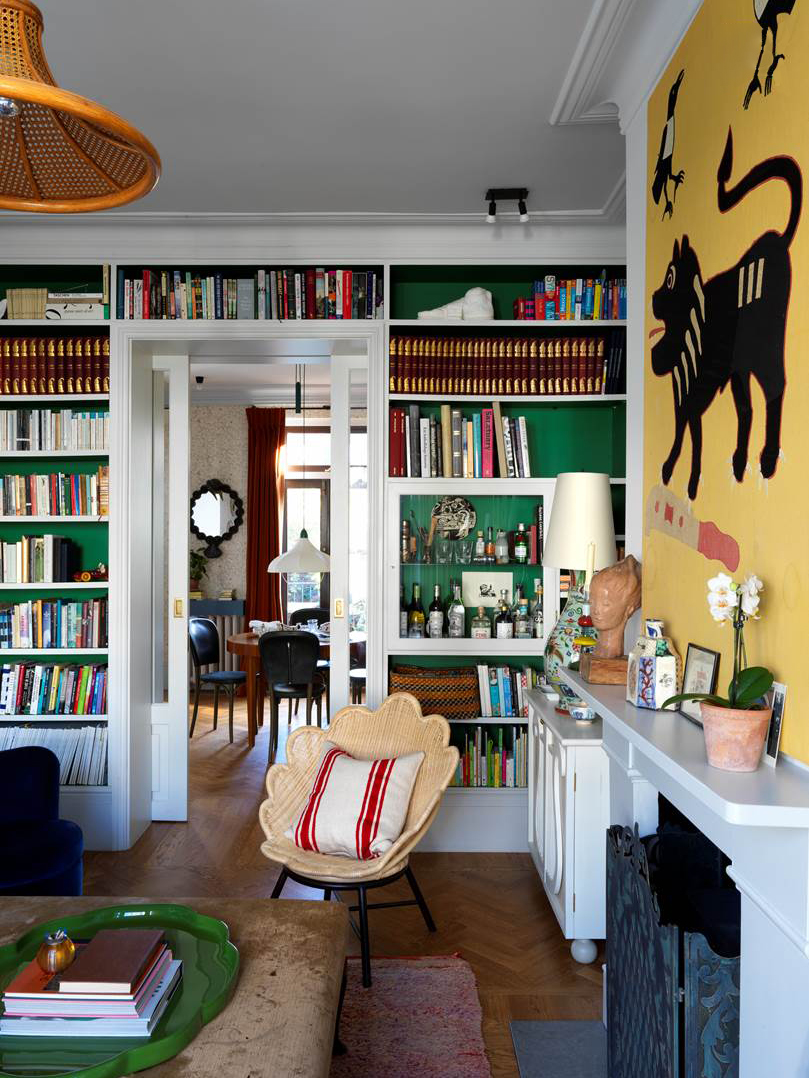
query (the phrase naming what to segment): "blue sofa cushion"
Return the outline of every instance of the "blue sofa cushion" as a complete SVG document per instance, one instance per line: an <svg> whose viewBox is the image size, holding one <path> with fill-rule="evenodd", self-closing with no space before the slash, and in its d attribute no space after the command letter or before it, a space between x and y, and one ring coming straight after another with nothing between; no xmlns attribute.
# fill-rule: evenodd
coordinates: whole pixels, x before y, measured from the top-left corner
<svg viewBox="0 0 809 1078"><path fill-rule="evenodd" d="M57 895L81 895L83 838L80 826L68 820L47 820L43 821L17 821L4 825L0 842L0 894Z"/></svg>

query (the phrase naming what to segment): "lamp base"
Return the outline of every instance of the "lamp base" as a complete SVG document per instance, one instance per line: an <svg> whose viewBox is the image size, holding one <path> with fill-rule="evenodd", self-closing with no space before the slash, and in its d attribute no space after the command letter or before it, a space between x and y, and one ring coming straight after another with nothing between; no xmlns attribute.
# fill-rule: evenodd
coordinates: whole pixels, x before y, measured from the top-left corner
<svg viewBox="0 0 809 1078"><path fill-rule="evenodd" d="M590 653L581 654L579 670L583 677L591 684L614 685L625 685L627 677L628 657L604 658L597 657Z"/></svg>
<svg viewBox="0 0 809 1078"><path fill-rule="evenodd" d="M546 680L559 692L561 705L564 701L564 694L559 689L561 682L558 670L562 667L570 667L580 660L580 648L574 641L582 634L579 620L585 612L585 607L589 608L588 597L583 588L577 587L570 591L564 608L547 640L544 656L544 667Z"/></svg>

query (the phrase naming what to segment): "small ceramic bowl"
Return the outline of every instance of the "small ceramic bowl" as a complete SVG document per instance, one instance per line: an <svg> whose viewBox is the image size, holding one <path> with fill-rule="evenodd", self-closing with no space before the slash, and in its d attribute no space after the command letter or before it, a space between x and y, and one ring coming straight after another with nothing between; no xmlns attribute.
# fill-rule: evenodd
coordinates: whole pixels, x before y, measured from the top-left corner
<svg viewBox="0 0 809 1078"><path fill-rule="evenodd" d="M594 722L596 715L595 711L591 708L584 704L570 705L570 715L576 722L583 723L590 723Z"/></svg>

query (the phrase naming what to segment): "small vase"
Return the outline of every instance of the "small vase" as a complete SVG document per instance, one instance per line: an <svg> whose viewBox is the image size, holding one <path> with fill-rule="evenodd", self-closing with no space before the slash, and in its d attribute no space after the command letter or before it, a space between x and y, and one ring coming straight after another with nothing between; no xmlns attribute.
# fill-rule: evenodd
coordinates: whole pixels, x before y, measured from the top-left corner
<svg viewBox="0 0 809 1078"><path fill-rule="evenodd" d="M758 768L773 709L747 710L724 708L703 701L700 706L708 761L712 767L726 771L751 772Z"/></svg>

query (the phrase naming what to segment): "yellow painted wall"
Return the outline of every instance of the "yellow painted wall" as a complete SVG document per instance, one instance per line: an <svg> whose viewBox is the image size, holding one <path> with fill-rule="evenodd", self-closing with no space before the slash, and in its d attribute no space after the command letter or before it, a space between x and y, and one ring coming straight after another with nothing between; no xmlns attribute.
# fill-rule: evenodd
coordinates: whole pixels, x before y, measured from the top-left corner
<svg viewBox="0 0 809 1078"><path fill-rule="evenodd" d="M706 0L651 98L648 111L647 248L646 331L660 325L652 312L651 295L665 280L674 241L688 235L706 279L734 265L758 236L771 228L781 233L788 219L790 200L786 183L776 180L764 184L723 215L717 208L717 171L730 126L733 132L734 156L730 187L756 163L776 155L795 158L804 176L804 208L791 248L792 291L786 324L786 389L781 430L782 457L774 477L764 484L757 471L764 438L764 400L753 381L753 416L748 473L741 484L731 478L730 459L736 444L736 415L729 386L715 398L703 418L704 443L701 484L690 510L694 521L711 521L738 541L741 557L735 580L753 571L765 582L761 619L746 630L749 663L768 665L788 689L781 749L809 763L809 637L806 630L809 576L809 206L809 5L797 3L792 13L779 18L777 46L784 56L774 73L771 94L754 93L747 111L742 104L759 55L761 33L751 0ZM730 630L712 622L706 602L706 579L725 567L669 535L653 529L644 538L644 615L662 617L684 657L689 640L722 652L719 682L724 691L732 671ZM661 465L669 453L675 429L672 376L658 377L651 370L651 341L646 334L644 488L647 493L660 481ZM682 68L685 72L675 112L674 168L686 171L671 219L662 220L662 208L650 196L670 87ZM685 500L691 460L691 440L688 432L668 489ZM762 88L772 55L769 35L760 72Z"/></svg>

